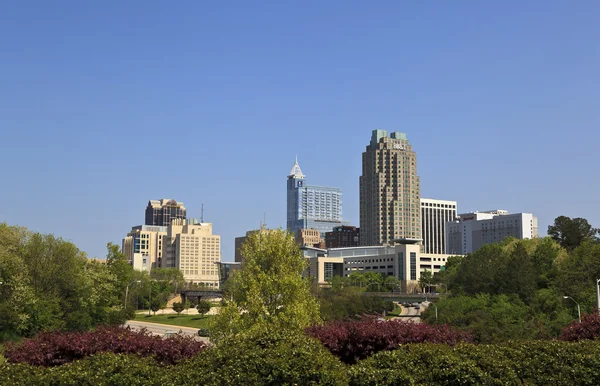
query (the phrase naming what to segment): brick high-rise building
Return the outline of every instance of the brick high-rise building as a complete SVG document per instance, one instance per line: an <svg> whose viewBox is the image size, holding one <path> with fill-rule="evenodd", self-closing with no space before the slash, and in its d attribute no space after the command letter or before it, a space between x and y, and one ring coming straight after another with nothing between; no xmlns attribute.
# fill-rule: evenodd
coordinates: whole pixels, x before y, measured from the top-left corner
<svg viewBox="0 0 600 386"><path fill-rule="evenodd" d="M344 248L360 246L360 229L353 226L340 226L333 229L333 231L326 233L326 248Z"/></svg>
<svg viewBox="0 0 600 386"><path fill-rule="evenodd" d="M360 231L361 245L366 246L392 244L395 239L421 239L420 179L417 173L417 157L404 133L392 132L388 138L388 132L384 130L373 130L371 140L362 156L362 175L360 179Z"/></svg>

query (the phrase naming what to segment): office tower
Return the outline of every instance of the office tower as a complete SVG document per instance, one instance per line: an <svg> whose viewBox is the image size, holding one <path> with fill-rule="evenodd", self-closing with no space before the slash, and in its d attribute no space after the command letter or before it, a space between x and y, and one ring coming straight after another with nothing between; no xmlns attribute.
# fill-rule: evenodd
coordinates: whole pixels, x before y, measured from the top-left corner
<svg viewBox="0 0 600 386"><path fill-rule="evenodd" d="M342 202L341 198L342 194L340 189L336 188L306 185L305 180L305 175L301 172L297 159L287 179L287 230L294 234L300 229L316 229L321 233L321 238L325 238L325 233L332 230L336 226L343 225L342 216Z"/></svg>
<svg viewBox="0 0 600 386"><path fill-rule="evenodd" d="M162 199L160 200L150 200L146 209L145 218L145 225L162 226L170 226L173 219L186 219L186 209L183 203L170 199Z"/></svg>
<svg viewBox="0 0 600 386"><path fill-rule="evenodd" d="M447 243L446 250L448 254L465 254L474 252L484 245L501 242L507 237L514 237L518 239L529 239L538 237L538 219L530 213L525 213L509 214L504 210L493 210L495 211L473 212L459 215L457 219L447 224Z"/></svg>
<svg viewBox="0 0 600 386"><path fill-rule="evenodd" d="M167 233L167 227L157 226L140 225L133 228L122 241L122 250L124 255L136 270L145 270L149 272L154 268L158 268L162 266L162 250L163 238Z"/></svg>
<svg viewBox="0 0 600 386"><path fill-rule="evenodd" d="M388 245L399 239L421 239L420 184L420 180L417 174L417 164L416 155L404 133L394 132L389 136L386 130L373 130L370 142L362 156L362 175L360 179L360 237L362 246Z"/></svg>
<svg viewBox="0 0 600 386"><path fill-rule="evenodd" d="M209 287L219 287L219 264L221 260L220 235L213 235L211 223L201 223L194 219L174 219L167 229L167 233L163 238L163 267L174 267L181 271L186 281Z"/></svg>
<svg viewBox="0 0 600 386"><path fill-rule="evenodd" d="M344 248L360 246L360 228L353 226L341 226L334 228L331 232L327 232L325 241L326 245L326 248Z"/></svg>
<svg viewBox="0 0 600 386"><path fill-rule="evenodd" d="M457 201L452 201L440 200L421 198L421 205L422 229L423 248L423 252L427 254L446 254L446 229L447 223L456 219L457 215Z"/></svg>

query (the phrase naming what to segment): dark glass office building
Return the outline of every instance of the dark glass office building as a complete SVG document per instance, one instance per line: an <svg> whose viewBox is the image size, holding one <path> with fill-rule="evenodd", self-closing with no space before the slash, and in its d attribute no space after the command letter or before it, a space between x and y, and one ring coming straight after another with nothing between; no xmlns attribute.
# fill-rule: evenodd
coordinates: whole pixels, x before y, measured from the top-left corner
<svg viewBox="0 0 600 386"><path fill-rule="evenodd" d="M150 200L146 209L145 221L145 225L160 226L170 226L173 219L186 219L186 210L183 203L170 199L162 199L160 200Z"/></svg>

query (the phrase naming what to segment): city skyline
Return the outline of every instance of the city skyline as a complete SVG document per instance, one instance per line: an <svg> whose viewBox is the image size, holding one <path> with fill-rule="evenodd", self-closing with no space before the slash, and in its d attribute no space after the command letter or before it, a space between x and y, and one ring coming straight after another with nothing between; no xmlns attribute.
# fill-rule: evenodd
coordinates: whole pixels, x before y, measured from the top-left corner
<svg viewBox="0 0 600 386"><path fill-rule="evenodd" d="M600 137L598 114L600 57L594 37L600 35L598 2L582 1L576 5L553 2L515 2L468 4L335 4L293 5L274 2L239 6L184 4L173 6L121 4L40 4L7 3L0 5L0 31L5 49L0 95L1 168L0 175L0 221L71 240L91 257L105 257L107 241L117 244L133 225L143 224L142 212L149 199L172 197L185 203L188 217L200 218L203 203L205 219L221 237L223 261L233 261L235 238L259 227L266 217L267 226L286 228L286 199L282 182L296 153L313 181L340 188L344 194L344 221L359 226L359 177L366 138L373 129L406 132L418 154L422 196L457 201L462 212L501 208L513 213L535 213L541 236L558 215L586 218L598 228L600 215L587 201L598 188L596 150Z"/></svg>

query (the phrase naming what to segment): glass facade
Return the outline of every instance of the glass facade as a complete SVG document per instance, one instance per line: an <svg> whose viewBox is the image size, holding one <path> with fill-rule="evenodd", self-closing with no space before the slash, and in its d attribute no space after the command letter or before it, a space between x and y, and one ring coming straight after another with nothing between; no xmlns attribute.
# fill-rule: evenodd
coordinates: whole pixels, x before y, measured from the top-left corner
<svg viewBox="0 0 600 386"><path fill-rule="evenodd" d="M410 252L410 280L416 280L416 253L414 252Z"/></svg>
<svg viewBox="0 0 600 386"><path fill-rule="evenodd" d="M287 180L287 230L295 234L298 229L317 229L321 233L321 237L325 240L325 233L331 231L336 227L344 224L342 221L342 194L341 190L337 188L314 186L308 186L305 182L305 178L296 162Z"/></svg>
<svg viewBox="0 0 600 386"><path fill-rule="evenodd" d="M405 280L405 276L404 267L405 267L404 260L404 256L403 252L399 252L398 255L398 278L401 280Z"/></svg>

